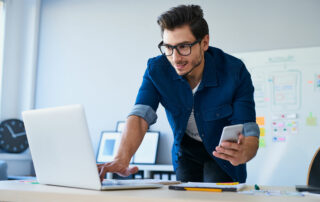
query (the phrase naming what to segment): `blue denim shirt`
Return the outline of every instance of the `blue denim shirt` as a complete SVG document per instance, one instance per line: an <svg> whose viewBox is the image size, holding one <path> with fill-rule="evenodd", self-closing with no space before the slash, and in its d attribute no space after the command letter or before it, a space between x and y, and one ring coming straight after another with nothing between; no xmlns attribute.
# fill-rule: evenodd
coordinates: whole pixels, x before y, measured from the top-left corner
<svg viewBox="0 0 320 202"><path fill-rule="evenodd" d="M227 161L214 157L212 154L218 144L224 126L239 124L244 124L244 130L243 132L245 136L255 136L259 137L259 128L255 122L255 106L253 96L254 89L250 75L242 61L228 54L217 48L211 47L205 52L205 64L202 79L198 89L194 96L193 95L190 86L185 78L178 75L166 57L162 55L154 58L149 59L147 68L143 77L143 81L137 96L135 105L129 116L134 115L142 117L147 121L149 125L155 123L157 118L156 111L160 102L164 106L168 120L174 135L174 143L172 149L172 159L175 170L177 165L177 160L180 154L180 144L185 132L190 114L194 106L194 114L199 134L207 151L216 161L224 171L230 175L234 181L245 182L247 176L246 171L246 164L242 164L238 166L234 166Z"/></svg>

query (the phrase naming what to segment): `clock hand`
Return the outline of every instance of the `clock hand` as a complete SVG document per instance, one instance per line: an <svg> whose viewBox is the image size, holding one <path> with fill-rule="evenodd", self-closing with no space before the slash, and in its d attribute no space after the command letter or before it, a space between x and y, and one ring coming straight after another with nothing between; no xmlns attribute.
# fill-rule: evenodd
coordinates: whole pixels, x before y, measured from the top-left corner
<svg viewBox="0 0 320 202"><path fill-rule="evenodd" d="M16 137L15 133L10 126L11 125L6 124L5 125L9 131L12 137L15 138Z"/></svg>
<svg viewBox="0 0 320 202"><path fill-rule="evenodd" d="M19 132L21 133L17 133L16 132L15 137L23 136L26 135L26 132Z"/></svg>

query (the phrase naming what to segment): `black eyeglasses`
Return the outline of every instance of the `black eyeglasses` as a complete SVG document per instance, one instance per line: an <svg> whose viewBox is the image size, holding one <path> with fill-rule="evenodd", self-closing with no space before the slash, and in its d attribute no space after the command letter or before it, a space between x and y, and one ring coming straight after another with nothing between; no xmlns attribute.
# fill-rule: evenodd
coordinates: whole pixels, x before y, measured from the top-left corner
<svg viewBox="0 0 320 202"><path fill-rule="evenodd" d="M191 54L191 48L196 44L201 42L201 39L199 39L194 42L189 44L188 43L184 43L180 44L174 46L166 44L163 44L163 41L159 43L158 47L163 55L170 56L173 54L173 50L176 49L179 54L183 56L187 56Z"/></svg>

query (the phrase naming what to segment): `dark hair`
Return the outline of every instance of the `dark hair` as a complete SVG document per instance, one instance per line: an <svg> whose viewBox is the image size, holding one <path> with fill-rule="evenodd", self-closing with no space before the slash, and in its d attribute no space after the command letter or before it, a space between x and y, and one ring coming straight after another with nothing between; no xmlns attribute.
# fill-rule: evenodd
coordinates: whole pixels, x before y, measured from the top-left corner
<svg viewBox="0 0 320 202"><path fill-rule="evenodd" d="M200 6L196 5L179 5L181 6L174 7L169 10L170 11L165 12L158 17L157 23L160 25L161 29L161 35L165 29L172 30L178 27L184 26L185 25L189 25L192 33L195 37L197 40L201 39L210 32L209 31L208 25L206 21L203 17L203 12Z"/></svg>

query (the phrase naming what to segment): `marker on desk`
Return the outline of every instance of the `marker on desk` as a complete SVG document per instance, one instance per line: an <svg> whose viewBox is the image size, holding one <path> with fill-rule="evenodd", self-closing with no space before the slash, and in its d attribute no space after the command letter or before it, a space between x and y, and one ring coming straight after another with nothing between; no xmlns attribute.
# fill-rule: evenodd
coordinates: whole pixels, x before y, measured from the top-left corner
<svg viewBox="0 0 320 202"><path fill-rule="evenodd" d="M260 190L260 188L256 183L254 186L255 191L256 190Z"/></svg>

